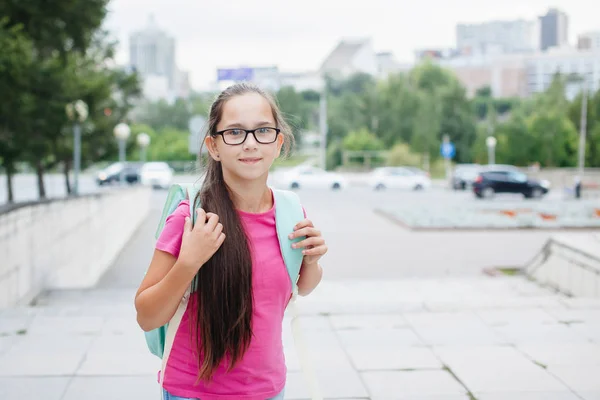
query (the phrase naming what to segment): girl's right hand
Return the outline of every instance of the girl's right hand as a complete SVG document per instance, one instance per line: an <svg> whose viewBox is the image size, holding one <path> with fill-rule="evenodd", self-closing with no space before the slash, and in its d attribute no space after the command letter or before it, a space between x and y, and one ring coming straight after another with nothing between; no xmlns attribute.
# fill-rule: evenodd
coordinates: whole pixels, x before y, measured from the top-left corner
<svg viewBox="0 0 600 400"><path fill-rule="evenodd" d="M206 213L202 208L198 208L196 221L193 227L191 217L186 218L185 222L181 248L178 260L179 263L188 268L198 271L215 253L220 247L225 239L225 235L222 231L224 226L218 222L219 218L215 213Z"/></svg>

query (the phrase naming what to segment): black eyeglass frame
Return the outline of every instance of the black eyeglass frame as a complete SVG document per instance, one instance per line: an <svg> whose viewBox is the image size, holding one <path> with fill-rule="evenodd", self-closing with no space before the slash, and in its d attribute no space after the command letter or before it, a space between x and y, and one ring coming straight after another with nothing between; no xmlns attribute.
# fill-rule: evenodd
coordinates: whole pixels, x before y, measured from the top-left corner
<svg viewBox="0 0 600 400"><path fill-rule="evenodd" d="M270 144L276 142L277 138L281 131L281 129L272 127L261 127L250 130L239 128L231 128L224 130L216 132L210 136L214 137L220 135L223 137L223 142L228 145L233 146L240 145L244 143L250 133L253 135L257 143L264 144ZM227 142L224 137L224 133L233 130L240 130L245 132L244 139L239 143L232 144ZM260 129L272 129L276 131L275 137L273 141L265 142L261 142L257 137L255 132Z"/></svg>

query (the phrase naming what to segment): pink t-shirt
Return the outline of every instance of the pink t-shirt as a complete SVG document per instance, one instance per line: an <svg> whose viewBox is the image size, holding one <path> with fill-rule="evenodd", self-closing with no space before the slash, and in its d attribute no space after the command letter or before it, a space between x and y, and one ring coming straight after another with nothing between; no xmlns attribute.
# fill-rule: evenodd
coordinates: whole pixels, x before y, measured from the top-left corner
<svg viewBox="0 0 600 400"><path fill-rule="evenodd" d="M163 386L171 395L208 400L262 400L276 396L284 389L286 381L286 367L282 339L282 322L285 310L291 296L291 283L282 256L276 231L275 204L272 209L264 213L254 214L238 211L249 238L252 257L252 281L254 301L252 327L254 335L249 348L242 359L231 372L226 372L226 366L220 365L208 384L201 380L196 384L199 367L195 356L196 350L190 339L189 312L196 312L193 294L179 326L166 368ZM188 201L183 201L167 219L163 230L156 244L156 248L178 257L180 249L185 217L190 216Z"/></svg>

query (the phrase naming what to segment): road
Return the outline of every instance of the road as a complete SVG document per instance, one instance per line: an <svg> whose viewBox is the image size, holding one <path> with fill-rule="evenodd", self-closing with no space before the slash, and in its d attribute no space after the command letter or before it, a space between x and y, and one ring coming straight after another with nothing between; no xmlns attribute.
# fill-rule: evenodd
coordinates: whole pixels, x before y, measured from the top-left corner
<svg viewBox="0 0 600 400"><path fill-rule="evenodd" d="M365 187L356 186L337 192L328 190L304 189L298 191L309 216L323 232L331 250L323 260L328 279L394 278L415 276L466 275L480 274L483 268L494 267L517 267L526 263L554 232L542 231L414 232L403 228L382 216L374 213L376 207L390 208L396 205L420 207L435 207L441 204L467 206L482 203L467 192L457 192L436 188L424 192L396 191L374 192ZM38 196L35 175L17 175L14 180L16 201L34 200ZM153 210L140 232L153 232L166 191L154 191ZM64 178L58 174L45 177L48 197L61 197L65 195ZM80 179L80 193L92 193L103 189L96 185L91 175L82 175ZM509 196L500 196L495 202L514 202L516 198ZM5 185L0 184L0 203L6 200ZM180 176L175 180L189 182L195 179L191 176ZM544 200L548 202L559 201L559 193ZM142 243L147 243L153 237L146 233L147 239Z"/></svg>
<svg viewBox="0 0 600 400"><path fill-rule="evenodd" d="M481 275L484 268L495 267L519 267L530 260L554 232L550 231L481 231L415 232L408 230L372 211L377 206L399 203L425 207L442 202L467 203L473 201L468 193L447 192L442 190L418 193L412 192L374 192L364 188L351 188L340 192L324 190L302 190L298 192L309 217L323 233L330 249L322 263L326 270L325 277L331 280L391 279L416 277L469 276ZM125 266L137 264L135 268L128 267L126 274L108 273L103 280L103 285L125 287L138 284L151 257L154 240L153 236L166 192L157 190L153 194L151 213L128 245L139 250L125 253L117 262ZM136 261L127 259L138 253ZM143 262L139 263L139 254L144 254Z"/></svg>

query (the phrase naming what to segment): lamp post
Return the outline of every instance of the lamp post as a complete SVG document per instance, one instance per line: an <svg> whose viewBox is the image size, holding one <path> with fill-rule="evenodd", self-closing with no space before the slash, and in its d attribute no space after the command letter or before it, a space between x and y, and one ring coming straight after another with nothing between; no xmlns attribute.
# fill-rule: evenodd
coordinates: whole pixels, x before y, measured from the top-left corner
<svg viewBox="0 0 600 400"><path fill-rule="evenodd" d="M86 103L81 100L77 100L77 101L67 104L66 109L67 118L74 122L73 128L74 134L73 163L74 175L74 181L72 193L75 195L79 195L79 175L81 166L81 124L88 118L88 107Z"/></svg>
<svg viewBox="0 0 600 400"><path fill-rule="evenodd" d="M118 123L115 127L113 132L119 143L119 160L121 164L120 178L119 179L121 185L125 185L124 178L125 165L126 157L125 153L126 147L126 142L130 135L130 130L129 126L125 123Z"/></svg>
<svg viewBox="0 0 600 400"><path fill-rule="evenodd" d="M581 187L583 183L583 179L585 170L585 154L586 140L587 118L588 88L588 76L591 72L571 73L567 78L567 83L581 84L582 99L580 119L580 126L578 150L578 172L575 180L576 192L576 198L581 198Z"/></svg>
<svg viewBox="0 0 600 400"><path fill-rule="evenodd" d="M143 132L137 135L137 143L140 148L140 158L141 162L146 162L146 150L150 143L150 136L146 133Z"/></svg>
<svg viewBox="0 0 600 400"><path fill-rule="evenodd" d="M320 92L319 105L319 128L321 136L320 147L320 162L322 170L326 170L327 150L327 128L328 130L327 121L327 98L326 100L327 93L327 83L324 77L322 77L322 87Z"/></svg>
<svg viewBox="0 0 600 400"><path fill-rule="evenodd" d="M582 100L580 122L579 149L578 147L578 181L579 189L577 194L577 198L581 198L581 185L583 185L583 181L585 164L586 131L587 119L587 105L588 99L587 80L584 80L583 84L582 93Z"/></svg>
<svg viewBox="0 0 600 400"><path fill-rule="evenodd" d="M495 164L495 149L497 142L496 138L492 136L488 136L486 140L486 144L488 148L488 164L492 165Z"/></svg>

